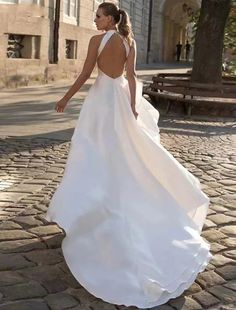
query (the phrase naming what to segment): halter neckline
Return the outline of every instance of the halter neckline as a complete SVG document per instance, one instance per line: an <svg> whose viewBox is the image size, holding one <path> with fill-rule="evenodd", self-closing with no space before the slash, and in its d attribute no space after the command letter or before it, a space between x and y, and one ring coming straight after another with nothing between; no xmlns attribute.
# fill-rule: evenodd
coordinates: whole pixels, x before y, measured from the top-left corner
<svg viewBox="0 0 236 310"><path fill-rule="evenodd" d="M107 30L106 33L116 33L114 32L120 33L118 31L114 29L109 29L111 30Z"/></svg>
<svg viewBox="0 0 236 310"><path fill-rule="evenodd" d="M118 31L114 29L111 29L107 31L106 32L101 41L100 45L98 49L98 57L105 46L106 44L114 33L116 33L121 37L126 50L126 57L128 56L130 49L130 48L127 42L124 38Z"/></svg>

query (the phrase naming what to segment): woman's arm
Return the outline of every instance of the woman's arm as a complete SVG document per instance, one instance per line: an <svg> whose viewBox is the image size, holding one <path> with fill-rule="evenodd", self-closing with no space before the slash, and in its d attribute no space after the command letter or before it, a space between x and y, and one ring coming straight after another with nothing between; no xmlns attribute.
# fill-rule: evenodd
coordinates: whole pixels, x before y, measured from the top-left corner
<svg viewBox="0 0 236 310"><path fill-rule="evenodd" d="M136 59L136 45L135 41L133 41L133 45L131 46L129 54L127 59L126 66L126 75L128 82L130 91L131 99L131 107L133 112L135 116L136 119L138 115L135 108L136 98L136 76L137 76L135 71Z"/></svg>
<svg viewBox="0 0 236 310"><path fill-rule="evenodd" d="M86 59L84 63L82 71L79 76L74 83L59 102L57 104L55 108L57 112L63 112L68 102L75 93L80 89L90 76L95 66L97 57L97 52L99 44L98 36L93 36L90 40Z"/></svg>

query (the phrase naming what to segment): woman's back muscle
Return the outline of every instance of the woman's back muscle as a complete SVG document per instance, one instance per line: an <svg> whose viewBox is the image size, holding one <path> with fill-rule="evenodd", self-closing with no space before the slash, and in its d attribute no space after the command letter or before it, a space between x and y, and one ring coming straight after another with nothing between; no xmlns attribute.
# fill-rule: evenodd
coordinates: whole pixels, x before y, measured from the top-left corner
<svg viewBox="0 0 236 310"><path fill-rule="evenodd" d="M97 63L100 70L110 77L112 78L116 78L122 75L124 70L124 66L126 61L126 49L123 41L121 37L117 34L113 34L109 40L108 40L97 59Z"/></svg>

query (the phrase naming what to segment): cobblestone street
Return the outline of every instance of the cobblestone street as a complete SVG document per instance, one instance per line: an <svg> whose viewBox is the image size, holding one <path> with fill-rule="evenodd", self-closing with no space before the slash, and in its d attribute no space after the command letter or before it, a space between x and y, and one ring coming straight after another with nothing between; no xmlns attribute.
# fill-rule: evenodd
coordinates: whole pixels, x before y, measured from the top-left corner
<svg viewBox="0 0 236 310"><path fill-rule="evenodd" d="M65 264L60 247L63 236L63 232L54 224L46 222L43 217L51 197L62 176L68 152L69 139L63 140L41 137L26 138L14 137L6 137L1 140L1 174L0 213L1 219L0 230L0 310L44 310L48 309L59 310L66 309L83 310L92 309L96 310L137 309L133 307L114 306L92 296L75 280ZM187 168L202 181L204 191L211 197L211 205L202 235L211 243L211 250L214 255L206 270L199 275L193 285L178 298L172 299L165 305L154 308L160 310L183 309L235 309L236 301L236 207L235 203L236 193L236 156L233 152L233 122L188 121L183 119L173 119L162 117L159 124L161 131L161 140L164 146Z"/></svg>
<svg viewBox="0 0 236 310"><path fill-rule="evenodd" d="M58 115L54 110L54 104L60 97L70 83L30 87L2 91L0 95L1 104L0 113L5 116L1 119L0 138L0 191L0 310L61 310L65 309L84 310L129 310L138 308L112 305L92 296L75 280L66 265L61 250L61 244L64 234L56 224L46 222L43 218L51 198L63 174L71 137L82 101L92 80L90 80L74 97L66 113ZM175 309L192 310L197 309L232 310L236 308L236 160L235 146L233 139L235 132L235 124L230 120L187 120L183 118L161 117L159 124L162 144L188 169L200 179L204 190L209 196L211 200L210 210L205 223L202 236L211 243L211 251L214 255L206 270L199 275L194 284L179 297L171 300L165 305L154 308L156 310L170 310ZM140 71L143 80L150 80L155 71Z"/></svg>

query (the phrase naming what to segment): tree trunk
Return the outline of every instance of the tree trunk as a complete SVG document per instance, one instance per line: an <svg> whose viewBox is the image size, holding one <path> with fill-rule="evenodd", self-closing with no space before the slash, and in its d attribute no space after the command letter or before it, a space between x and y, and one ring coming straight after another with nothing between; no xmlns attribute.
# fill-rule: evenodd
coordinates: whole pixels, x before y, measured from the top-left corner
<svg viewBox="0 0 236 310"><path fill-rule="evenodd" d="M225 25L230 11L231 0L202 0L202 2L199 20L197 28L196 39L194 49L194 58L193 69L191 79L192 82L221 84L222 80L222 57Z"/></svg>

